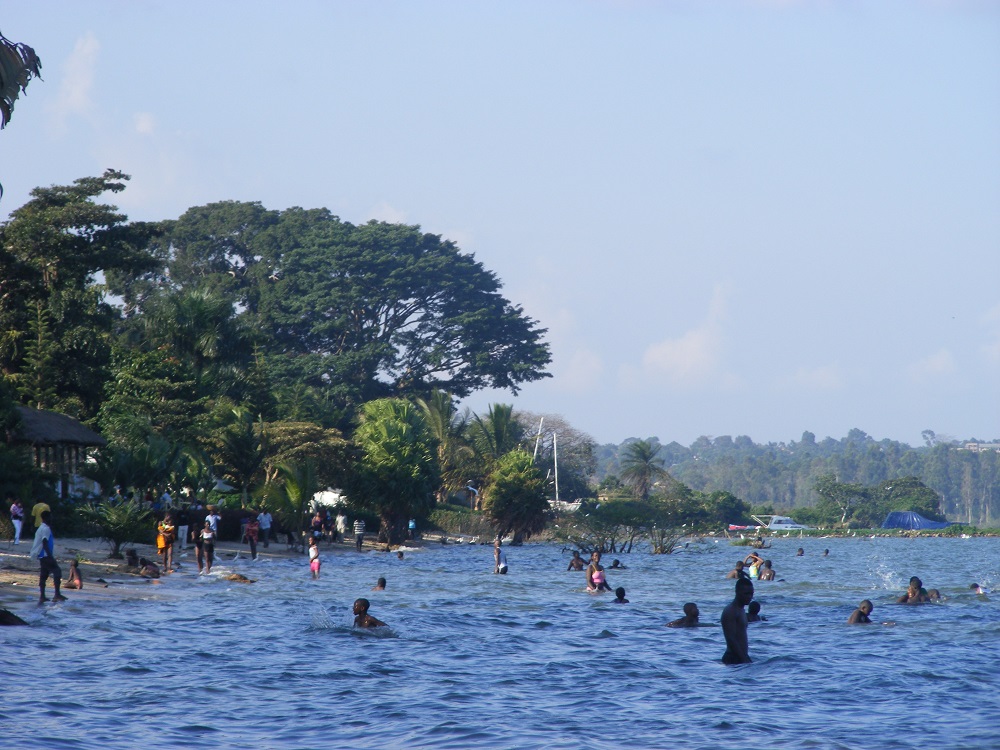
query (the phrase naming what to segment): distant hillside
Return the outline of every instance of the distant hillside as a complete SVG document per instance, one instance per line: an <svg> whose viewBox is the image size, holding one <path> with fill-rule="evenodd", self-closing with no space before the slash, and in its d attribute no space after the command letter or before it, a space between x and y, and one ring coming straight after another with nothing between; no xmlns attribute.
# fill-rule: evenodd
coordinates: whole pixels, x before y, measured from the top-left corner
<svg viewBox="0 0 1000 750"><path fill-rule="evenodd" d="M915 476L942 496L941 508L949 520L994 527L1000 525L1000 455L993 446L986 450L967 449L967 443L981 444L987 441L939 442L928 432L928 445L915 448L892 440L877 441L859 429L852 429L845 438L817 441L812 433L806 431L798 442L757 444L746 436L702 437L686 448L675 441L662 446L657 438L649 438L650 442L661 446L661 455L672 475L695 490L706 492L725 490L756 506L771 504L775 510L813 505L819 499L812 487L817 477L832 473L840 482L870 485L903 476ZM620 472L618 458L622 447L636 439L631 437L620 445L604 444L596 450L598 481Z"/></svg>

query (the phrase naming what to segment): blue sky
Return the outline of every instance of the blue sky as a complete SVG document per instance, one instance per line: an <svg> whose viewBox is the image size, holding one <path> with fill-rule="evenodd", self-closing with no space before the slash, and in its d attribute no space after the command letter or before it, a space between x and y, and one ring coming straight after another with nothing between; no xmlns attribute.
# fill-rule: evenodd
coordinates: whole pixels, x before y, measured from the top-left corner
<svg viewBox="0 0 1000 750"><path fill-rule="evenodd" d="M577 0L573 2L140 2L93 0L9 4L0 16L0 32L35 47L45 66L0 136L1 218L27 200L30 189L118 168L134 177L115 201L134 220L174 219L189 207L219 200L257 200L272 209L325 206L347 221L400 220L452 239L501 277L506 295L549 331L553 377L525 387L518 396L481 392L465 403L477 412L498 400L535 412L557 413L602 443L653 435L687 444L702 435L748 435L758 442L845 435L851 428L917 445L925 428L953 438L1000 438L1000 5L988 2L683 2Z"/></svg>

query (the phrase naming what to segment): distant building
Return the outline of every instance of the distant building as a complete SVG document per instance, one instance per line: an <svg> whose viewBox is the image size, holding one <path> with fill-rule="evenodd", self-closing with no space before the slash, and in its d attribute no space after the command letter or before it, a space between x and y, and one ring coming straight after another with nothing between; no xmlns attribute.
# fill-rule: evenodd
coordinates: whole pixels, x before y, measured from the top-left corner
<svg viewBox="0 0 1000 750"><path fill-rule="evenodd" d="M963 449L976 453L979 453L992 451L1000 453L1000 442L985 443L969 442L964 444Z"/></svg>
<svg viewBox="0 0 1000 750"><path fill-rule="evenodd" d="M66 498L72 489L76 489L82 478L78 477L79 469L88 459L88 450L105 446L107 440L75 419L61 413L20 406L16 408L22 421L9 442L15 446L20 446L28 450L36 467L57 477L58 484L57 489L61 497Z"/></svg>

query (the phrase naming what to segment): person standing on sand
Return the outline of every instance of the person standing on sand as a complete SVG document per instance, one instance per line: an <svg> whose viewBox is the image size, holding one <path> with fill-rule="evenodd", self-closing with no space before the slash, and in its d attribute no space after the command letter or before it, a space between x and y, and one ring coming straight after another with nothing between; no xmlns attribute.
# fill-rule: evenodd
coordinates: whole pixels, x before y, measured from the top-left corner
<svg viewBox="0 0 1000 750"><path fill-rule="evenodd" d="M14 532L13 545L19 545L22 530L24 514L24 509L19 500L12 494L8 492L8 497L11 520L14 528Z"/></svg>
<svg viewBox="0 0 1000 750"><path fill-rule="evenodd" d="M265 507L262 507L257 517L262 541L265 549L269 547L270 532L273 520L271 515Z"/></svg>
<svg viewBox="0 0 1000 750"><path fill-rule="evenodd" d="M47 508L39 514L39 523L30 552L30 557L38 559L40 564L39 590L40 590L39 605L48 600L45 594L47 577L52 576L55 593L52 601L65 601L65 597L61 595L61 571L54 556L54 537L50 527L51 514Z"/></svg>
<svg viewBox="0 0 1000 750"><path fill-rule="evenodd" d="M721 623L727 647L722 659L724 664L731 665L748 663L752 662L748 652L748 640L747 636L748 622L745 608L753 598L754 590L752 581L748 578L738 578L735 587L735 599L724 608L721 618Z"/></svg>

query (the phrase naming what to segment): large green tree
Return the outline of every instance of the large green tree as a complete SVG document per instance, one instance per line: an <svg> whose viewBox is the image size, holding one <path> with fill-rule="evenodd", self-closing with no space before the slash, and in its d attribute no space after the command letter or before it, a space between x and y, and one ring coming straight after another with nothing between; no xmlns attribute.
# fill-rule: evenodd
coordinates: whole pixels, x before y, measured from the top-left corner
<svg viewBox="0 0 1000 750"><path fill-rule="evenodd" d="M434 493L439 484L439 477L435 443L418 407L403 399L380 399L363 404L361 411L361 423L353 436L360 454L349 489L352 502L377 514L381 521L380 540L397 545L406 539L408 519L423 516L432 508Z"/></svg>
<svg viewBox="0 0 1000 750"><path fill-rule="evenodd" d="M103 176L78 179L72 185L33 189L31 201L14 211L8 221L0 225L0 371L17 384L21 401L59 410L89 419L103 400L111 353L111 334L119 313L109 302L101 275L140 273L155 266L155 261L145 248L156 228L145 223L129 223L115 206L95 202L102 193L123 191L129 176L110 169Z"/></svg>
<svg viewBox="0 0 1000 750"><path fill-rule="evenodd" d="M546 497L544 476L535 465L531 454L523 450L513 450L500 458L489 476L485 493L484 509L494 528L498 538L512 533L515 546L545 528L548 501Z"/></svg>

